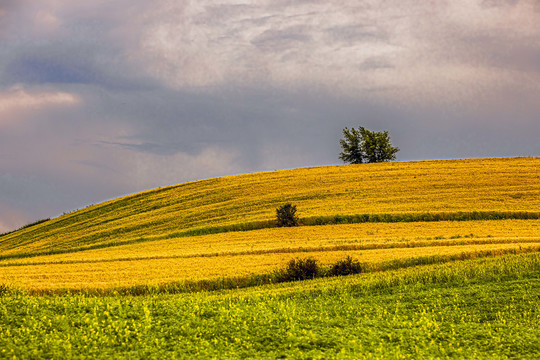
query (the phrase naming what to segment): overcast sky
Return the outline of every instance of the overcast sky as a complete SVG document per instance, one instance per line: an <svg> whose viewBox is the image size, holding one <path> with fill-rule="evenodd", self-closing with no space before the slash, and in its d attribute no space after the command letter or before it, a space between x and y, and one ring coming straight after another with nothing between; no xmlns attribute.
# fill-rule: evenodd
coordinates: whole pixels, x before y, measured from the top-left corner
<svg viewBox="0 0 540 360"><path fill-rule="evenodd" d="M409 160L540 155L540 0L462 0L420 1L416 0L340 1L269 0L265 1L205 0L180 1L104 0L80 1L54 0L0 0L0 233L34 220L50 217L111 198L159 186L224 175L307 166L337 164L342 128L363 126L371 130L389 130L393 144L401 148L398 161Z"/></svg>

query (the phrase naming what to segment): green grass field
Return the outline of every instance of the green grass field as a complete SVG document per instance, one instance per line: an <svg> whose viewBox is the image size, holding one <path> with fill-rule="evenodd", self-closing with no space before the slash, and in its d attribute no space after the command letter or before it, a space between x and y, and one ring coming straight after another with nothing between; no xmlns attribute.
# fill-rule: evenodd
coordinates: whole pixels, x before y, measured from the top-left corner
<svg viewBox="0 0 540 360"><path fill-rule="evenodd" d="M99 204L0 236L0 359L64 358L219 359L256 358L331 359L506 358L535 359L540 358L540 158L512 158L392 163L312 168L243 175L201 181L147 191ZM291 259L316 259L323 272L312 280L285 282L282 273ZM275 209L287 201L298 206L302 227L275 228ZM348 255L359 261L361 274L329 277L331 266Z"/></svg>
<svg viewBox="0 0 540 360"><path fill-rule="evenodd" d="M391 272L322 279L236 290L176 295L162 295L97 297L80 295L60 296L36 296L14 293L0 297L0 356L6 358L201 358L300 358L342 359L463 358L508 358L535 359L540 356L540 254L530 254L416 267Z"/></svg>

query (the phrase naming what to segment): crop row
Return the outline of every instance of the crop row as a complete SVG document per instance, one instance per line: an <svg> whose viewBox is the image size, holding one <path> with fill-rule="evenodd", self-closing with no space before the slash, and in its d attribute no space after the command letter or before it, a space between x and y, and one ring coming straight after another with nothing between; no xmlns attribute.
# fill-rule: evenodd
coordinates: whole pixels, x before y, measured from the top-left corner
<svg viewBox="0 0 540 360"><path fill-rule="evenodd" d="M145 236L141 236L135 239L124 239L119 235L101 239L100 242L91 241L87 238L85 244L73 245L61 239L48 239L44 242L38 241L21 246L11 246L0 252L0 261L4 259L22 258L46 255L62 254L136 244L147 242L154 242L166 239L174 239L176 244L179 238L193 238L203 235L210 235L233 232L240 232L276 228L275 221L266 221L247 224L239 224L232 226L214 227L199 229L194 229L182 232L174 232L164 236L148 235L148 230ZM536 220L540 219L540 212L474 212L422 214L380 214L348 215L337 215L325 217L306 218L301 220L301 225L310 226L374 223L443 222L494 220ZM538 222L529 222L536 228L538 227ZM247 236L253 237L257 236L256 232ZM205 244L209 239L205 238ZM486 227L493 227L492 224Z"/></svg>

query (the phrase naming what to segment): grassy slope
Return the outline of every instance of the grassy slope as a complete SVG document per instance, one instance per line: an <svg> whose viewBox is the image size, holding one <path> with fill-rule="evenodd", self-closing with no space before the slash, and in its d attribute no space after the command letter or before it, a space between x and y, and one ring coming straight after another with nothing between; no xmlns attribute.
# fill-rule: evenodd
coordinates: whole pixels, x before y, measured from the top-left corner
<svg viewBox="0 0 540 360"><path fill-rule="evenodd" d="M535 253L417 266L428 262L414 262L396 270L219 292L193 294L97 297L88 295L30 296L23 291L3 291L0 283L0 358L76 357L109 358L352 358L536 358L540 357L539 305L540 254ZM41 251L53 248L76 250L88 245L153 236L166 238L180 230L271 219L277 206L288 200L298 205L302 216L369 213L481 211L540 211L540 158L399 163L317 168L247 175L196 182L143 193L97 205L0 238L0 254ZM494 249L500 246L519 246L538 241L540 220L500 220L490 221L389 224L364 224L265 230L161 240L75 253L0 261L0 275L10 272L36 278L76 275L86 288L88 280L101 271L93 281L115 272L122 263L135 269L128 275L145 279L150 271L162 271L151 262L172 260L165 267L174 270L186 254L188 271L203 269L200 262L239 259L241 266L249 265L242 256L206 256L213 252L246 252L247 256L269 259L268 255L282 257L284 247L368 245L374 249L357 252L358 257L400 258L399 252L411 252L411 256L439 254L476 246ZM140 258L158 257L147 262ZM334 254L328 248L324 256Z"/></svg>
<svg viewBox="0 0 540 360"><path fill-rule="evenodd" d="M285 202L297 204L301 217L343 214L381 213L406 213L476 211L540 211L540 158L509 158L505 159L481 159L392 163L323 167L250 174L205 180L157 189L113 200L62 216L47 222L0 237L0 255L36 252L75 250L90 246L145 239L172 237L185 230L272 220L275 215L275 208Z"/></svg>
<svg viewBox="0 0 540 360"><path fill-rule="evenodd" d="M0 298L0 358L180 358L184 359L235 358L288 358L297 359L318 358L365 359L442 358L537 359L540 355L540 301L540 254L531 254L417 267L381 273L309 281L214 293L112 297L67 296L53 297L35 297L14 293Z"/></svg>

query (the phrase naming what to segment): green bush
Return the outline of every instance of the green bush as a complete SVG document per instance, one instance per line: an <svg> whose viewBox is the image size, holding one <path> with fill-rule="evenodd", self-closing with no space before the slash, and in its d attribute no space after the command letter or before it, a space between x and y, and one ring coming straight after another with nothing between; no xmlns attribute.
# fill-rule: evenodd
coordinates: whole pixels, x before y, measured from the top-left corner
<svg viewBox="0 0 540 360"><path fill-rule="evenodd" d="M296 214L296 207L288 203L276 209L277 223L277 227L287 227L298 226L298 217Z"/></svg>
<svg viewBox="0 0 540 360"><path fill-rule="evenodd" d="M278 277L278 280L283 281L292 281L301 280L312 279L318 276L322 272L316 259L310 257L305 259L294 259L290 260L285 269Z"/></svg>
<svg viewBox="0 0 540 360"><path fill-rule="evenodd" d="M344 260L340 260L333 264L328 271L328 276L337 276L355 274L361 273L363 270L363 268L359 261L349 256L347 256Z"/></svg>

